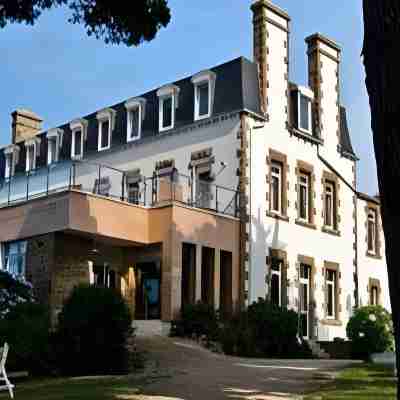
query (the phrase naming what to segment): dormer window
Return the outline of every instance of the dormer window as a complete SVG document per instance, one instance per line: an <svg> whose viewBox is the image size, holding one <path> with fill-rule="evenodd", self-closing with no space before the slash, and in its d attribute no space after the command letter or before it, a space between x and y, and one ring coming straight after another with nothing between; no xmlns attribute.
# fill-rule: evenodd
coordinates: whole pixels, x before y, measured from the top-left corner
<svg viewBox="0 0 400 400"><path fill-rule="evenodd" d="M35 138L25 141L26 155L26 172L30 172L35 170L36 168L36 159L39 155L40 145L40 139L38 138Z"/></svg>
<svg viewBox="0 0 400 400"><path fill-rule="evenodd" d="M175 128L175 120L176 110L178 107L178 101L180 88L175 85L167 85L157 90L157 95L159 98L159 130L160 132Z"/></svg>
<svg viewBox="0 0 400 400"><path fill-rule="evenodd" d="M294 110L294 124L297 129L304 134L313 135L312 110L312 104L314 97L313 91L308 88L299 86L293 90L292 95L292 106Z"/></svg>
<svg viewBox="0 0 400 400"><path fill-rule="evenodd" d="M111 146L112 131L114 130L115 124L115 119L116 111L110 108L108 108L101 111L97 114L98 126L98 151L103 151L109 149Z"/></svg>
<svg viewBox="0 0 400 400"><path fill-rule="evenodd" d="M137 140L141 138L142 125L145 115L145 111L146 99L142 98L136 98L129 100L125 103L125 107L127 110L127 142L129 142Z"/></svg>
<svg viewBox="0 0 400 400"><path fill-rule="evenodd" d="M47 160L47 164L50 165L58 162L59 160L59 154L62 144L63 134L63 130L59 129L51 129L47 134L48 147Z"/></svg>
<svg viewBox="0 0 400 400"><path fill-rule="evenodd" d="M82 119L78 119L70 123L70 128L72 133L71 142L71 158L76 160L77 159L82 159L84 151L84 142L87 136L87 128L88 124L86 120Z"/></svg>
<svg viewBox="0 0 400 400"><path fill-rule="evenodd" d="M204 119L210 117L212 113L215 85L216 76L214 72L210 71L203 71L198 74L192 77L192 82L194 85L194 119L199 120Z"/></svg>
<svg viewBox="0 0 400 400"><path fill-rule="evenodd" d="M17 165L19 161L19 155L20 149L18 146L14 145L9 145L11 146L7 146L4 150L5 160L5 179L10 179L13 175L14 177L16 163Z"/></svg>

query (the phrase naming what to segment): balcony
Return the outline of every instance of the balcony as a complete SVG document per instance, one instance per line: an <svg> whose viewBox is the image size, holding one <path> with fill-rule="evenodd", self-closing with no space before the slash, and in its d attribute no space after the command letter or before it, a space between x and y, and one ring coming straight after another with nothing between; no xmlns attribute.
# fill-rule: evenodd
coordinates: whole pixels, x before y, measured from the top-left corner
<svg viewBox="0 0 400 400"><path fill-rule="evenodd" d="M83 162L68 162L51 165L46 168L40 169L17 175L0 183L0 208L14 206L57 193L73 190L96 195L148 208L158 207L171 202L176 202L190 207L202 209L225 215L238 217L238 192L232 189L217 185L211 182L193 179L189 176L180 173L174 169L167 173L154 173L152 177L147 177L107 166L81 161Z"/></svg>

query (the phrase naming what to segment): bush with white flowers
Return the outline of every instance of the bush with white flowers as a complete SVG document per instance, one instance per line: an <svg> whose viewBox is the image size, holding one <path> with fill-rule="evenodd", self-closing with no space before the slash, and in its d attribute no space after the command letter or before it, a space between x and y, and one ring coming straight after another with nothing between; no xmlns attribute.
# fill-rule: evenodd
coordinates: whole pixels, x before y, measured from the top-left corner
<svg viewBox="0 0 400 400"><path fill-rule="evenodd" d="M356 309L347 326L347 337L351 340L353 357L368 360L373 353L378 353L393 350L394 346L393 326L391 316L382 306L367 306Z"/></svg>

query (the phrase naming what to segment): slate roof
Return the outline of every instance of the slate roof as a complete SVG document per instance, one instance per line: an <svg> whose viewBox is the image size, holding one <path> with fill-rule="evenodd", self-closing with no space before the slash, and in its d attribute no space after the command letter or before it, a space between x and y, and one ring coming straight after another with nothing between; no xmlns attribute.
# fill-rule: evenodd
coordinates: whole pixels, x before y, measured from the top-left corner
<svg viewBox="0 0 400 400"><path fill-rule="evenodd" d="M223 114L245 110L262 116L259 94L258 67L255 63L243 57L239 57L210 69L216 74L214 105L212 114L210 118ZM159 133L159 119L157 88L144 94L140 94L134 97L141 97L146 99L146 107L145 118L143 122L141 139L134 143L138 145L151 137L167 135L169 133L194 123L194 91L190 76L172 83L180 88L179 97L179 106L176 111L175 126L173 130ZM110 107L116 111L115 129L112 134L111 148L100 153L104 154L121 150L126 144L127 120L127 113L125 100ZM96 118L97 111L82 117L88 121L87 140L84 145L84 156L90 156L98 153L98 122ZM347 157L356 158L351 143L347 122L345 108L341 106L340 151ZM71 133L69 125L70 121L65 124L57 127L64 130L63 142L59 157L60 161L69 160L71 152ZM40 152L36 162L37 169L47 165L47 147L46 132L42 132L37 136L41 139ZM16 173L25 171L26 153L24 143L19 143L21 150L19 156L19 161L16 167ZM4 178L5 162L3 153L0 149L0 178Z"/></svg>

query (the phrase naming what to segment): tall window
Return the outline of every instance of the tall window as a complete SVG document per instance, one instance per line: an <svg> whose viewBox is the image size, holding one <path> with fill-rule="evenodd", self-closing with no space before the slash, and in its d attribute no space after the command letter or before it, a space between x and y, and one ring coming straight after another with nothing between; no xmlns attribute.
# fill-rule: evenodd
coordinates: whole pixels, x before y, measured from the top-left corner
<svg viewBox="0 0 400 400"><path fill-rule="evenodd" d="M9 179L10 178L14 175L15 170L15 166L19 161L19 159L20 147L16 145L9 145L11 146L7 146L4 150L5 160L5 179Z"/></svg>
<svg viewBox="0 0 400 400"><path fill-rule="evenodd" d="M209 71L203 71L193 76L191 80L194 85L194 117L195 121L210 117L212 113L212 108L215 86L216 75L213 71L207 70Z"/></svg>
<svg viewBox="0 0 400 400"><path fill-rule="evenodd" d="M372 209L371 208L368 212L367 232L368 252L372 254L376 254L377 246L376 247L377 237L377 230L376 211Z"/></svg>
<svg viewBox="0 0 400 400"><path fill-rule="evenodd" d="M96 286L109 288L114 289L116 288L116 274L114 270L110 269L110 267L106 265L102 266L94 266L93 269L94 279L94 283Z"/></svg>
<svg viewBox="0 0 400 400"><path fill-rule="evenodd" d="M162 129L168 129L173 128L173 98L174 97L171 96L161 99L162 107L161 105L162 111Z"/></svg>
<svg viewBox="0 0 400 400"><path fill-rule="evenodd" d="M370 288L370 305L377 306L375 305L379 305L379 287L376 285L372 285Z"/></svg>
<svg viewBox="0 0 400 400"><path fill-rule="evenodd" d="M36 157L35 144L28 144L26 148L26 170L27 172L32 171L35 169L36 163Z"/></svg>
<svg viewBox="0 0 400 400"><path fill-rule="evenodd" d="M4 243L4 258L5 270L14 276L18 276L23 277L25 276L26 263L27 241L15 241L17 242Z"/></svg>
<svg viewBox="0 0 400 400"><path fill-rule="evenodd" d="M336 228L335 213L335 185L331 182L326 181L325 186L325 202L324 206L325 210L324 217L324 222L325 226L329 228L334 229Z"/></svg>
<svg viewBox="0 0 400 400"><path fill-rule="evenodd" d="M87 136L87 132L88 122L84 119L78 119L70 122L70 128L72 133L71 142L71 159L82 159L84 151L84 141Z"/></svg>
<svg viewBox="0 0 400 400"><path fill-rule="evenodd" d="M271 265L271 281L270 285L271 295L271 303L278 306L282 306L282 261L276 258L272 258Z"/></svg>
<svg viewBox="0 0 400 400"><path fill-rule="evenodd" d="M115 119L116 111L110 108L101 111L97 114L98 126L98 151L108 150L111 146L111 135L114 128L115 123Z"/></svg>
<svg viewBox="0 0 400 400"><path fill-rule="evenodd" d="M11 153L5 155L5 178L8 179L13 176L13 154Z"/></svg>
<svg viewBox="0 0 400 400"><path fill-rule="evenodd" d="M72 138L72 158L82 158L83 154L83 142L82 131L81 129L77 129L73 131Z"/></svg>
<svg viewBox="0 0 400 400"><path fill-rule="evenodd" d="M50 165L56 162L57 162L58 157L57 154L57 141L55 137L53 137L48 139L48 165Z"/></svg>
<svg viewBox="0 0 400 400"><path fill-rule="evenodd" d="M337 284L337 273L336 271L327 269L326 272L326 288L327 294L326 292L327 310L327 318L332 319L336 318L336 300L337 292L336 288Z"/></svg>
<svg viewBox="0 0 400 400"><path fill-rule="evenodd" d="M299 201L299 217L301 221L309 222L309 206L310 198L309 200L310 188L310 176L305 173L300 173L299 178L298 203Z"/></svg>
<svg viewBox="0 0 400 400"><path fill-rule="evenodd" d="M130 140L134 140L139 138L140 136L140 110L139 106L128 110L128 139Z"/></svg>
<svg viewBox="0 0 400 400"><path fill-rule="evenodd" d="M277 162L273 161L271 165L271 191L270 189L271 197L271 211L275 213L282 214L282 164Z"/></svg>
<svg viewBox="0 0 400 400"><path fill-rule="evenodd" d="M307 97L302 94L299 94L300 98L300 117L299 115L300 121L300 129L301 129L309 133L311 133L311 100Z"/></svg>

